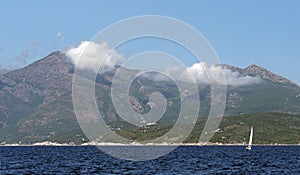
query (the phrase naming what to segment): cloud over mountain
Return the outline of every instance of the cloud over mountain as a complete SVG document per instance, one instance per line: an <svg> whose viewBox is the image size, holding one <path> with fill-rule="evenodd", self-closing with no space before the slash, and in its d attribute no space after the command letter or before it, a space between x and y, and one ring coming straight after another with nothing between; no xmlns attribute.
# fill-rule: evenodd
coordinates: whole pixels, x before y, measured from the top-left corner
<svg viewBox="0 0 300 175"><path fill-rule="evenodd" d="M189 74L194 78L197 83L204 84L208 84L211 82L222 84L230 85L239 86L256 83L258 83L262 80L258 77L254 77L246 75L241 75L239 72L235 71L219 66L213 65L214 66L209 66L204 62L199 62L201 63L196 63L191 66L186 68L183 74L183 76L189 77L186 75Z"/></svg>
<svg viewBox="0 0 300 175"><path fill-rule="evenodd" d="M116 51L114 50L106 43L105 42L100 44L90 41L83 41L78 47L74 47L67 50L66 54L77 67L77 68L86 69L90 69L94 71L94 72L98 72L99 67L97 66L102 62L103 67L100 69L108 69L113 67L117 64L122 63L120 62L124 61L124 57Z"/></svg>
<svg viewBox="0 0 300 175"><path fill-rule="evenodd" d="M212 82L222 84L238 86L246 85L260 82L262 78L243 75L239 71L235 71L225 67L213 65L214 66L209 66L204 62L199 62L201 63L196 63L191 66L184 69L185 70L173 68L165 71L172 73L176 73L177 75L181 75L181 79L191 81L191 75L198 84L208 84ZM101 70L111 69L117 64L121 64L125 59L122 55L115 50L110 47L107 42L101 43L97 43L90 41L83 41L79 46L71 48L66 51L66 54L78 68L85 69L90 69L97 73L99 68L98 65L102 61ZM153 74L152 78L160 80L166 80L166 77L156 77L160 74ZM81 60L79 63L79 58Z"/></svg>

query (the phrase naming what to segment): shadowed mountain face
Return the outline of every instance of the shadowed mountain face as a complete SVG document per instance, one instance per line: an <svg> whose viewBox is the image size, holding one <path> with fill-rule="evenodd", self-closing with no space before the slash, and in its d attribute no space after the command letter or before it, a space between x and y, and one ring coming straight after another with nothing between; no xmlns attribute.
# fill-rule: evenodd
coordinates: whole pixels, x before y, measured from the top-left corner
<svg viewBox="0 0 300 175"><path fill-rule="evenodd" d="M43 140L76 131L80 128L74 114L72 102L72 80L74 72L74 66L64 54L60 52L54 52L46 57L24 68L0 75L0 142L14 142L21 141L30 143ZM243 69L227 65L220 65L225 68L238 72L243 76L260 77L263 81L258 83L241 86L228 86L227 103L225 115L234 115L244 113L267 112L279 112L296 114L300 114L300 90L299 86L290 81L263 68L253 65ZM137 113L144 114L150 110L149 101L149 95L156 91L161 92L168 100L168 104L170 107L160 122L165 124L174 122L181 104L176 101L178 98L178 91L175 84L167 81L157 81L149 76L143 76L134 81L130 90L130 102L133 108ZM111 101L110 90L111 82L116 69L122 67L115 67L113 70L103 73L96 78L96 92L97 104L107 123L120 121L120 118L115 111ZM200 94L192 94L195 96L199 95L201 102L201 109L200 116L205 117L210 109L210 87L206 85L199 85ZM77 137L73 135L69 141L73 141Z"/></svg>
<svg viewBox="0 0 300 175"><path fill-rule="evenodd" d="M65 121L65 126L72 121L72 125L76 124L74 120L71 99L70 95L71 91L72 74L70 72L74 66L67 61L66 57L61 52L54 52L45 58L34 63L24 68L7 73L0 76L0 126L5 133L3 134L6 138L15 137L32 139L36 139L35 134L39 132L44 133L56 132L55 127L60 128L59 124L61 120Z"/></svg>
<svg viewBox="0 0 300 175"><path fill-rule="evenodd" d="M16 70L0 76L0 79L1 113L0 115L2 120L5 119L1 125L7 126L13 124L26 116L30 115L42 105L58 98L69 91L70 91L71 85L72 76L69 72L72 67L72 64L66 62L64 55L58 52L56 52L51 54L45 58L30 65L22 69Z"/></svg>

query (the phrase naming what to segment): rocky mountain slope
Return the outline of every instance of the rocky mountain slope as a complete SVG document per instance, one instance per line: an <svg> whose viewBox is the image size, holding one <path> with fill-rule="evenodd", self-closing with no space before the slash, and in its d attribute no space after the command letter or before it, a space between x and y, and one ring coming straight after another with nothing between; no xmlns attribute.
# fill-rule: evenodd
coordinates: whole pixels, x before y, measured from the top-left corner
<svg viewBox="0 0 300 175"><path fill-rule="evenodd" d="M79 128L73 109L72 100L72 80L74 73L74 66L62 52L54 52L42 59L24 68L0 75L0 143L3 142L11 143L20 141L30 143L49 139L64 135L68 135L71 141L77 136L82 137L78 132ZM238 71L242 76L246 76L260 77L263 81L259 83L241 86L228 86L227 103L225 115L233 115L245 113L268 112L276 112L296 114L300 114L300 90L299 86L285 78L275 74L263 68L253 65L243 69L227 65L220 65L233 71ZM156 81L148 76L138 78L133 84L130 90L130 101L135 111L141 114L145 114L151 109L148 104L149 100L149 95L153 92L158 91L165 95L168 101L168 109L160 123L165 124L169 124L175 121L180 109L180 104L178 101L178 90L175 84L168 81ZM96 82L96 90L97 104L100 110L105 115L105 121L110 124L113 129L121 127L115 123L121 120L113 106L111 101L110 90L111 82L115 72L120 67L116 67L110 71L98 75ZM201 100L201 109L200 116L205 117L210 109L210 86L199 86L200 94L192 94L195 96L199 95Z"/></svg>
<svg viewBox="0 0 300 175"><path fill-rule="evenodd" d="M270 81L274 83L278 83L287 85L288 86L293 86L298 87L300 86L291 81L279 75L275 74L268 70L264 68L253 64L243 69L229 65L223 64L222 63L221 67L229 69L233 71L239 72L242 76L260 77L261 78L264 80Z"/></svg>

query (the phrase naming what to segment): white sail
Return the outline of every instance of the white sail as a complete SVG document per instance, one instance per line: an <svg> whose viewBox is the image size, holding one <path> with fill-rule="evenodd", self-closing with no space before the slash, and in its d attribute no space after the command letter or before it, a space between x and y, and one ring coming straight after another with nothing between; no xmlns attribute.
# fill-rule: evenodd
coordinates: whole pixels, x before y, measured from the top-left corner
<svg viewBox="0 0 300 175"><path fill-rule="evenodd" d="M249 150L251 150L252 143L253 137L253 125L251 128L249 141L248 145L246 149Z"/></svg>

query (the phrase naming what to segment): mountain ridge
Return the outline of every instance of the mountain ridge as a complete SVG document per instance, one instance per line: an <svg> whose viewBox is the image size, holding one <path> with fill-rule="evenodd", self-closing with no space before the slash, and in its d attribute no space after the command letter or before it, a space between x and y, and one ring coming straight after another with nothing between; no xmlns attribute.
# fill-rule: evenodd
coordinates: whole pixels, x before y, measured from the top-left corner
<svg viewBox="0 0 300 175"><path fill-rule="evenodd" d="M224 68L229 69L233 71L239 72L242 76L247 76L258 77L262 79L270 81L276 83L280 83L297 87L299 88L300 86L296 83L280 75L274 73L270 71L263 67L253 64L245 68L241 68L225 64L218 65Z"/></svg>
<svg viewBox="0 0 300 175"><path fill-rule="evenodd" d="M72 81L74 74L74 66L63 52L58 51L52 53L41 59L23 68L0 75L0 141L11 142L21 141L30 143L40 141L58 135L62 135L80 129L74 113L72 101ZM230 68L239 72L243 76L247 76L247 73L254 75L260 76L267 81L261 83L244 86L228 87L226 108L225 115L237 115L243 113L268 112L278 112L296 114L300 114L300 91L299 87L288 81L283 81L272 73L253 65L243 69L232 66ZM165 123L172 123L177 113L176 109L181 105L175 101L178 95L175 84L163 83L141 77L132 86L130 97L132 107L142 113L149 111L149 96L152 92L159 91L163 93L168 99L168 103L171 107L167 109ZM96 89L97 105L105 117L106 121L116 127L120 126L113 123L119 121L120 117L113 107L110 94L110 89L112 78L116 69L121 68L117 65L113 71L97 75L96 84ZM191 94L191 98L197 95L202 99L200 116L206 116L209 111L210 95L210 90L209 86L202 86L200 90L199 94ZM129 72L133 70L125 70Z"/></svg>

